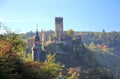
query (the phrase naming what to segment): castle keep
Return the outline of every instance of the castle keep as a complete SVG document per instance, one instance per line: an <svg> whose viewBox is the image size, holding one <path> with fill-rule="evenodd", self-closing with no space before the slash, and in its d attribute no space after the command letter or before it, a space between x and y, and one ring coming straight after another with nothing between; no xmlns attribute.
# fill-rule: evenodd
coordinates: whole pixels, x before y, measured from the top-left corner
<svg viewBox="0 0 120 79"><path fill-rule="evenodd" d="M61 17L55 17L55 37L59 38L60 40L61 35L63 32L63 18Z"/></svg>

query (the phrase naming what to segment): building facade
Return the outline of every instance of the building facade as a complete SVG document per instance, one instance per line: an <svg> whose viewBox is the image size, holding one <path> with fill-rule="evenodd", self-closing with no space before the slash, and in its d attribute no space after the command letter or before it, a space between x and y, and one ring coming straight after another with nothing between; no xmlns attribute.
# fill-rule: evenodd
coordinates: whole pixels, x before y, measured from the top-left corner
<svg viewBox="0 0 120 79"><path fill-rule="evenodd" d="M36 35L35 36L33 45L32 50L32 60L35 61L40 61L41 51L41 43L40 38L38 32L39 31L36 31Z"/></svg>

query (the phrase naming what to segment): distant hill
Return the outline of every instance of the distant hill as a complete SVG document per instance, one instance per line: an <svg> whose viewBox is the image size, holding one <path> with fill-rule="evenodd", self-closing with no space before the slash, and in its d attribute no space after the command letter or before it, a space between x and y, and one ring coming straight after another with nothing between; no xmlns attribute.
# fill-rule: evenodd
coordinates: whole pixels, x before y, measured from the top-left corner
<svg viewBox="0 0 120 79"><path fill-rule="evenodd" d="M107 32L103 31L105 32L82 32L82 38L84 42L84 44L85 42L88 47L90 43L93 42L96 44L102 45L106 45L110 48L114 48L114 53L117 53L117 55L119 51L120 52L119 48L120 50L120 32Z"/></svg>

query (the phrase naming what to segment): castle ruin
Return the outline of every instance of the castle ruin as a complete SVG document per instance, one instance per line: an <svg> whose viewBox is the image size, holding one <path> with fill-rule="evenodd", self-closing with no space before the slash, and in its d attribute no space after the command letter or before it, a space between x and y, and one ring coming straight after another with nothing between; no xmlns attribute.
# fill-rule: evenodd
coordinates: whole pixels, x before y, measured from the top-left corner
<svg viewBox="0 0 120 79"><path fill-rule="evenodd" d="M55 31L54 32L52 31L46 31L38 32L41 34L39 34L41 38L41 43L43 48L42 48L44 51L44 47L49 45L50 44L63 44L64 49L66 49L70 51L79 49L79 47L82 42L81 39L82 41L82 39L80 34L76 35L73 36L75 37L68 36L70 35L66 34L68 33L63 30L63 17L55 17L55 22L54 20L55 24ZM30 40L28 40L28 46L29 44L28 49L28 50L31 49L32 44L34 39Z"/></svg>
<svg viewBox="0 0 120 79"><path fill-rule="evenodd" d="M60 41L61 35L63 32L63 17L55 17L55 37L59 39Z"/></svg>

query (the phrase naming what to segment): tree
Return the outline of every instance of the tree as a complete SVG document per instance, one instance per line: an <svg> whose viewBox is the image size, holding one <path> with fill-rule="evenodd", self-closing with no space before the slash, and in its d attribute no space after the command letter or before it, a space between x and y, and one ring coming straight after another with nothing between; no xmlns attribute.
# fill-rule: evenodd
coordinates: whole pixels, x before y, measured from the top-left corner
<svg viewBox="0 0 120 79"><path fill-rule="evenodd" d="M80 69L78 68L69 68L68 70L68 74L71 76L67 79L79 79L80 73Z"/></svg>
<svg viewBox="0 0 120 79"><path fill-rule="evenodd" d="M18 54L16 55L20 55L18 56L23 57L25 54L26 44L27 46L26 42L23 41L21 37L17 34L13 34L15 33L11 34L6 34L4 37L6 38L3 40L8 41L11 43L11 50L12 50L16 53Z"/></svg>
<svg viewBox="0 0 120 79"><path fill-rule="evenodd" d="M0 38L0 42L3 42L1 43L0 44L0 79L9 79L7 78L12 79L22 79L22 73L21 75L22 70L21 72L22 68L21 66L23 65L23 63L17 54L16 52L15 54L15 49L13 49L13 45L14 47L13 42L15 40L11 41L9 40L11 39L5 39L8 38L9 37L3 36L2 35L3 38ZM7 37L5 38L3 37Z"/></svg>
<svg viewBox="0 0 120 79"><path fill-rule="evenodd" d="M58 76L58 73L60 69L60 65L55 63L55 53L54 55L50 54L49 54L47 56L47 62L45 64L45 68L47 72L46 73L46 77L50 79L52 79Z"/></svg>
<svg viewBox="0 0 120 79"><path fill-rule="evenodd" d="M52 34L51 33L49 38L51 40L49 41L53 41L54 38Z"/></svg>
<svg viewBox="0 0 120 79"><path fill-rule="evenodd" d="M70 28L67 32L68 35L72 37L73 37L74 33L75 32L71 29Z"/></svg>
<svg viewBox="0 0 120 79"><path fill-rule="evenodd" d="M4 54L9 51L11 47L11 43L3 40L1 38L0 40L0 57Z"/></svg>
<svg viewBox="0 0 120 79"><path fill-rule="evenodd" d="M89 47L91 50L96 51L97 48L95 44L93 43L95 42L91 42L89 45Z"/></svg>
<svg viewBox="0 0 120 79"><path fill-rule="evenodd" d="M17 37L17 35L13 35L13 36L9 38L10 37L7 37L8 39L5 38L5 40L0 39L0 42L3 42L1 43L0 44L0 79L27 79L54 79L57 77L58 73L58 72L60 69L60 65L55 63L55 55L49 54L47 56L47 62L26 62L26 63L21 59L20 55L17 54L22 53L22 49L25 49L23 48L24 46L24 42ZM2 36L5 37L7 36Z"/></svg>

